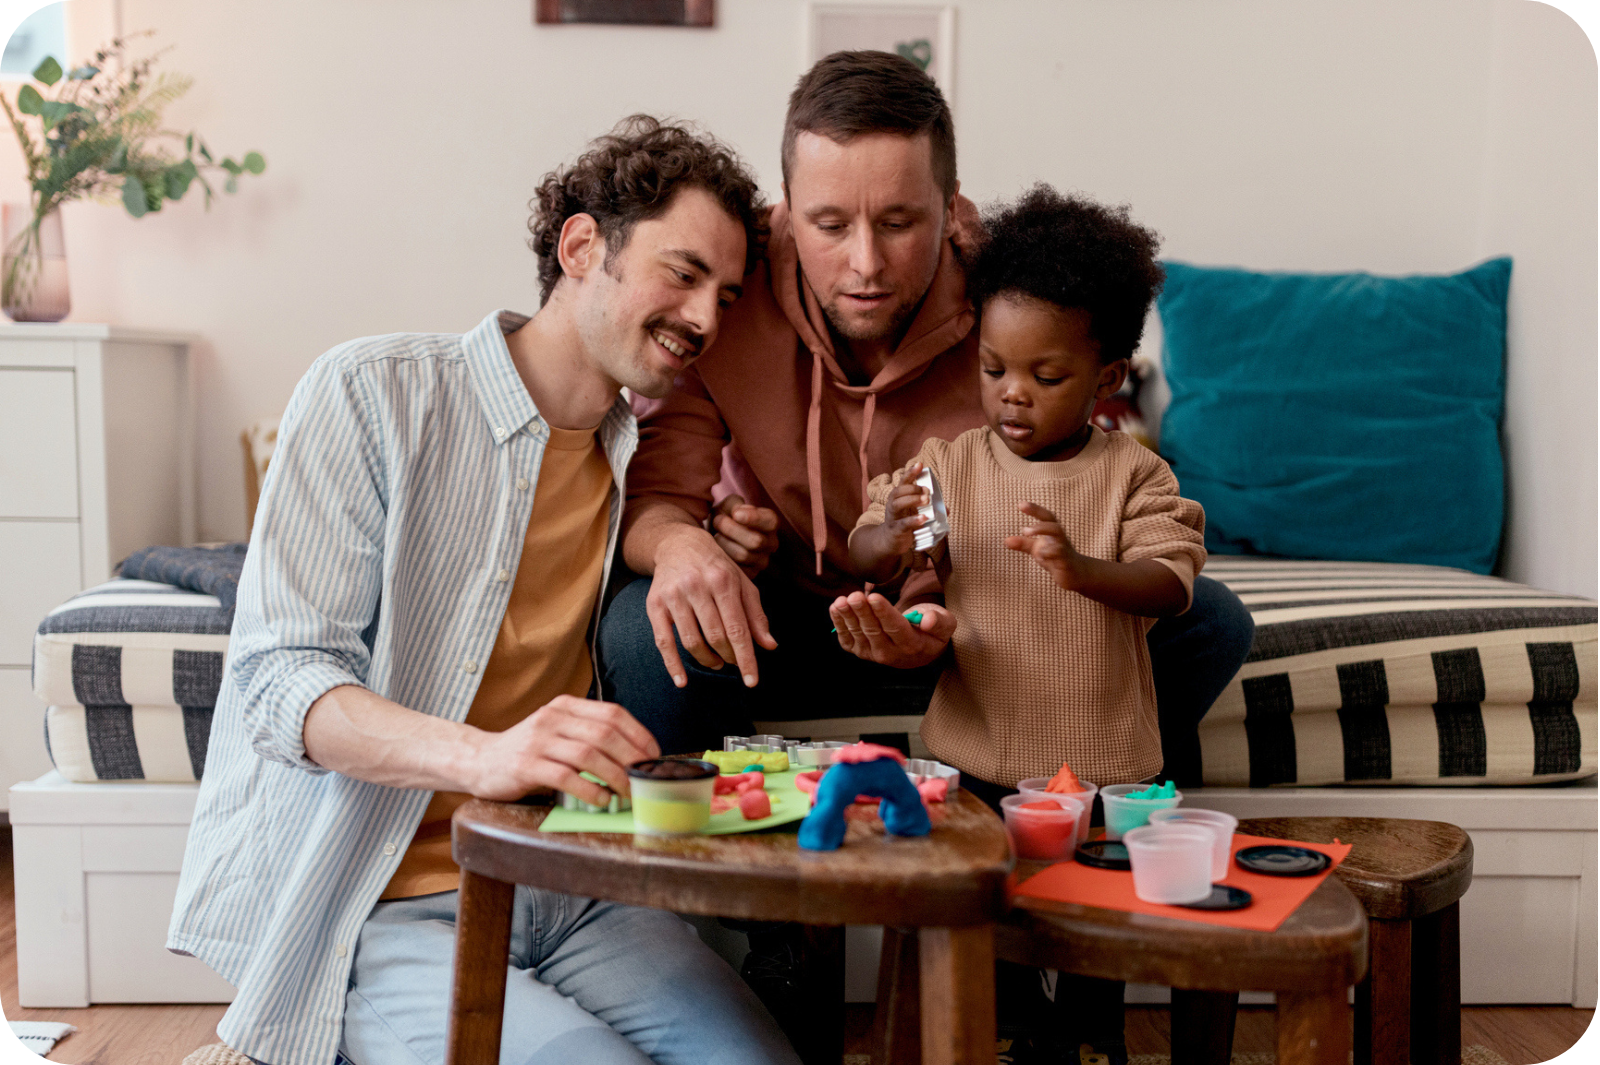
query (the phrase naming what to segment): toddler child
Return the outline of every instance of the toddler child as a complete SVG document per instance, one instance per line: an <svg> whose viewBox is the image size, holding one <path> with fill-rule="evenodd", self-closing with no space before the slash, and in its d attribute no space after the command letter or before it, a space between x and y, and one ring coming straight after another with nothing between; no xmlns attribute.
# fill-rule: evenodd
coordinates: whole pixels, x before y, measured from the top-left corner
<svg viewBox="0 0 1600 1065"><path fill-rule="evenodd" d="M1178 482L1163 460L1122 432L1105 432L1090 422L1094 404L1120 389L1162 277L1155 234L1114 209L1040 185L985 218L986 237L969 268L968 293L979 314L979 386L987 424L949 441L928 439L911 465L869 484L869 506L849 538L851 560L862 578L889 582L915 560L914 538L928 494L914 482L924 466L939 480L951 531L929 554L956 622L950 658L922 723L921 738L935 757L962 770L964 783L992 803L1023 778L1051 776L1067 762L1081 778L1102 785L1140 781L1163 768L1147 633L1156 618L1187 610L1194 576L1204 563L1202 508L1179 495ZM858 594L836 600L830 612L841 631L861 625L851 602ZM937 618L925 616L919 627L931 632ZM1120 1017L1121 985L1117 984L1114 1011Z"/></svg>

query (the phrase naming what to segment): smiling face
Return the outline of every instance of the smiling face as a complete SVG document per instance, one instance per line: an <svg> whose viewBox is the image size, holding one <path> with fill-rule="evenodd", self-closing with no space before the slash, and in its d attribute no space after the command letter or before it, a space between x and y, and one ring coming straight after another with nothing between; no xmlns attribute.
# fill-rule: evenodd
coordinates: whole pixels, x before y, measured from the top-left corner
<svg viewBox="0 0 1600 1065"><path fill-rule="evenodd" d="M585 276L576 315L581 343L591 362L616 384L653 399L666 395L678 373L713 344L723 310L741 293L747 243L743 226L704 189L689 187L678 192L662 215L636 223L622 248Z"/></svg>
<svg viewBox="0 0 1600 1065"><path fill-rule="evenodd" d="M1095 402L1118 391L1127 375L1127 359L1102 364L1099 357L1100 345L1089 333L1090 315L1080 308L1064 308L1016 293L1003 293L984 304L980 332L979 356L983 410L988 424L1014 454L1035 461L1060 461L1074 456L1089 439L1088 426Z"/></svg>
<svg viewBox="0 0 1600 1065"><path fill-rule="evenodd" d="M956 195L943 196L932 169L929 136L888 133L864 133L843 144L816 133L802 132L796 136L789 179L784 186L802 271L834 330L862 357L862 347L878 346L885 356L896 345L934 279L944 241L946 216Z"/></svg>

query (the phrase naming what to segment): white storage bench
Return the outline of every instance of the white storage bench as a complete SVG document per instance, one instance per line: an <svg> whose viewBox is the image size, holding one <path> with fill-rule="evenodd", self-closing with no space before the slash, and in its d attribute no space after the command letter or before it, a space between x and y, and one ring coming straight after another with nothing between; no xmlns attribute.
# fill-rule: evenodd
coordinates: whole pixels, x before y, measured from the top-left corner
<svg viewBox="0 0 1600 1065"><path fill-rule="evenodd" d="M230 1002L235 990L198 959L170 954L164 946L188 831L198 792L198 784L134 782L72 783L53 770L38 779L11 786L9 798L13 838L19 1002L26 1008L84 1007L97 1002L135 1003Z"/></svg>

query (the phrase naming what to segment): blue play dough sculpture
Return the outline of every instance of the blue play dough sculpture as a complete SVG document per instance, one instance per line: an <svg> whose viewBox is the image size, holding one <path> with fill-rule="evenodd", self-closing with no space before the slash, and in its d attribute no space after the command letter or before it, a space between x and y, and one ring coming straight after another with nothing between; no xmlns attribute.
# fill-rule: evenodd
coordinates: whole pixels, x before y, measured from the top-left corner
<svg viewBox="0 0 1600 1065"><path fill-rule="evenodd" d="M931 821L922 799L901 765L890 757L869 761L836 763L819 779L814 806L799 828L798 843L801 848L812 850L836 850L842 843L846 832L845 811L860 794L880 798L879 813L889 834L920 837L931 832Z"/></svg>

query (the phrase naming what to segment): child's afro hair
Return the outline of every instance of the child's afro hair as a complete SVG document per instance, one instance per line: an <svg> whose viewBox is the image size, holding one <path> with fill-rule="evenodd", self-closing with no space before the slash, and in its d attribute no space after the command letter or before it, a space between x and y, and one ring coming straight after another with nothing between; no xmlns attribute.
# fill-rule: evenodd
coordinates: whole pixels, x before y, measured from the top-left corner
<svg viewBox="0 0 1600 1065"><path fill-rule="evenodd" d="M980 313L989 299L1018 295L1030 297L1066 309L1081 308L1090 314L1090 335L1099 342L1102 363L1130 357L1138 346L1149 307L1164 282L1165 272L1157 258L1159 235L1131 221L1127 206L1109 207L1082 196L1064 196L1040 182L1013 203L991 205L984 214L985 235L968 264L968 296Z"/></svg>

